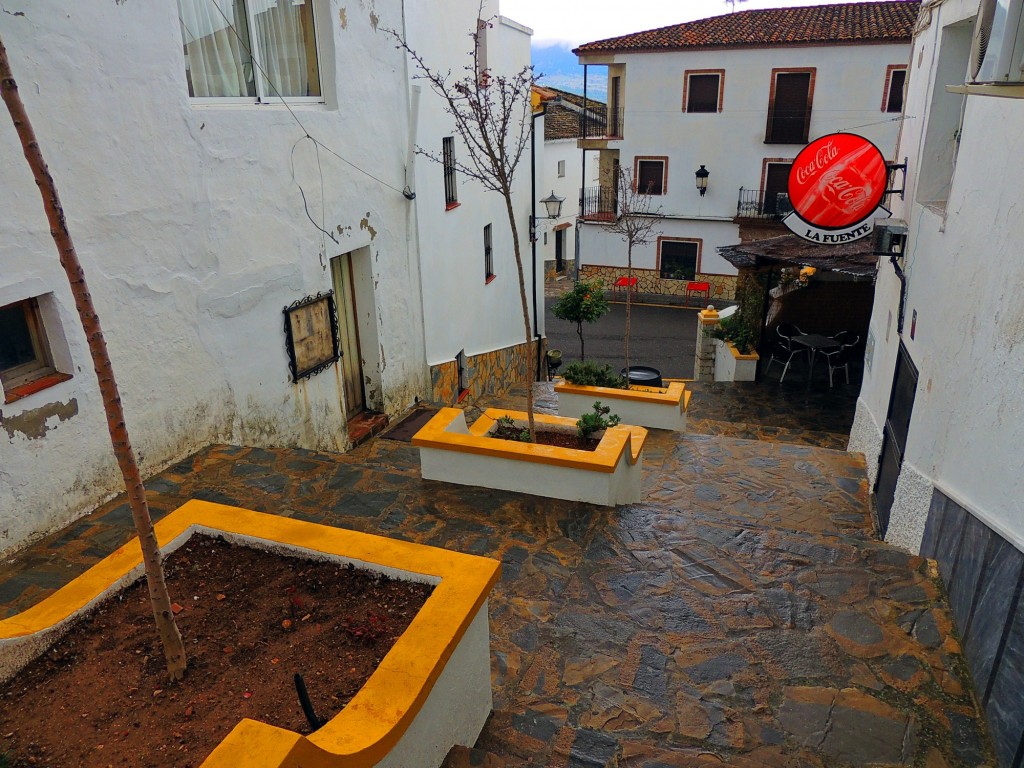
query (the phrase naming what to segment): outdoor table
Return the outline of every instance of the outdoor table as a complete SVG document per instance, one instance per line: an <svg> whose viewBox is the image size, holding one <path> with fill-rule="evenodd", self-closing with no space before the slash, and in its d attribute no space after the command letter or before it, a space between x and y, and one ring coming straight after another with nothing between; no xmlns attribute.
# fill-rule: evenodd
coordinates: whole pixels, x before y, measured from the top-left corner
<svg viewBox="0 0 1024 768"><path fill-rule="evenodd" d="M841 344L834 339L820 334L806 334L791 337L791 342L809 349L809 361L808 382L812 378L816 357L819 350L840 348Z"/></svg>

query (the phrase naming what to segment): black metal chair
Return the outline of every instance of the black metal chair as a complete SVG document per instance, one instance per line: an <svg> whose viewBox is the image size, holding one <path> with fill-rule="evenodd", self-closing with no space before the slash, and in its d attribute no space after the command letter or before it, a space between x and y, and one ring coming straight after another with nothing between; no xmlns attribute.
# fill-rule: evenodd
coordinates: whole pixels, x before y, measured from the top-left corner
<svg viewBox="0 0 1024 768"><path fill-rule="evenodd" d="M847 331L841 331L832 337L835 341L839 343L838 347L828 350L824 350L820 353L828 360L831 360L842 351L845 349L855 347L859 342L859 337L851 332Z"/></svg>
<svg viewBox="0 0 1024 768"><path fill-rule="evenodd" d="M833 375L836 370L843 369L845 376L846 384L850 384L849 371L849 363L853 355L853 344L841 346L837 351L825 355L828 367L830 389L833 385Z"/></svg>
<svg viewBox="0 0 1024 768"><path fill-rule="evenodd" d="M771 356L765 370L765 374L770 370L771 364L777 360L784 365L782 373L780 377L780 383L784 381L785 376L792 362L793 358L798 355L802 355L806 350L793 345L790 338L780 334L781 338L772 348Z"/></svg>
<svg viewBox="0 0 1024 768"><path fill-rule="evenodd" d="M784 322L778 324L776 327L776 333L788 343L789 343L793 336L805 335L803 331L793 323Z"/></svg>

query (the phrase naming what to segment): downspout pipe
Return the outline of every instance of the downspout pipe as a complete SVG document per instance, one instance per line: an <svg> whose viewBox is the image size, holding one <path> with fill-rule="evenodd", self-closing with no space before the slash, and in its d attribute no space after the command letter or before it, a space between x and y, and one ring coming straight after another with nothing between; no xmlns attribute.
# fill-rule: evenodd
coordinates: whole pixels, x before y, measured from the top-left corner
<svg viewBox="0 0 1024 768"><path fill-rule="evenodd" d="M540 110L533 113L531 123L531 204L530 227L531 255L531 276L533 287L533 318L534 340L536 351L536 366L535 381L541 381L542 357L538 320L537 271L537 223L536 160L536 120L546 115L547 108L546 104L542 104Z"/></svg>
<svg viewBox="0 0 1024 768"><path fill-rule="evenodd" d="M906 275L898 263L899 255L893 253L890 257L890 263L893 265L895 273L901 284L899 302L897 321L897 331L900 336L903 332L907 285L906 280Z"/></svg>

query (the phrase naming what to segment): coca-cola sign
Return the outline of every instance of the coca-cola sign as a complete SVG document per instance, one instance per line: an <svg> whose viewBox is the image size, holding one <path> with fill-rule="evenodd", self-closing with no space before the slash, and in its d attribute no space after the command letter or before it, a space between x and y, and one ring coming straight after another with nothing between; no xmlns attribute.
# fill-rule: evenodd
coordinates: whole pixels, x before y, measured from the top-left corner
<svg viewBox="0 0 1024 768"><path fill-rule="evenodd" d="M879 207L887 188L888 171L884 157L874 144L860 136L844 133L825 135L806 146L794 160L788 180L788 192L793 212L783 220L786 226L804 239L821 243L841 243L867 236L872 230L872 219L889 215L888 210Z"/></svg>

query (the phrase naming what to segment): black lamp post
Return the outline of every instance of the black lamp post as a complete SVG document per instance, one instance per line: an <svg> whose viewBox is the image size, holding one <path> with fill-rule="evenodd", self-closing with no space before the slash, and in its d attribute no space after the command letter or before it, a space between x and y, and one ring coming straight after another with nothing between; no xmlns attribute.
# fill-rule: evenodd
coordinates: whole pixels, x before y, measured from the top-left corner
<svg viewBox="0 0 1024 768"><path fill-rule="evenodd" d="M550 219L557 219L560 215L562 204L565 198L559 197L552 191L550 196L540 200L547 210L547 217Z"/></svg>
<svg viewBox="0 0 1024 768"><path fill-rule="evenodd" d="M699 168L695 173L696 181L696 186L701 197L705 196L707 190L708 178L710 174L703 164Z"/></svg>

